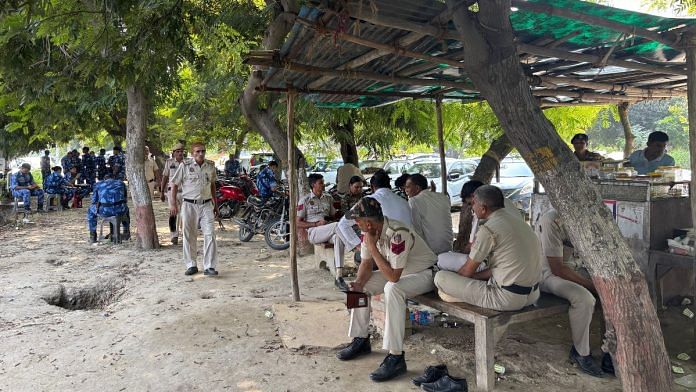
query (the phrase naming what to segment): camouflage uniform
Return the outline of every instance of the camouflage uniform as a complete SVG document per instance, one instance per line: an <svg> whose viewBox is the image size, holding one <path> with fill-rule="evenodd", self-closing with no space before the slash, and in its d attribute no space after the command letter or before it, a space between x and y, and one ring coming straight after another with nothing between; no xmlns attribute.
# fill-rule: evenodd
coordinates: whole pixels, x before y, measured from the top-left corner
<svg viewBox="0 0 696 392"><path fill-rule="evenodd" d="M111 173L113 177L122 181L125 180L125 155L121 153L113 155L108 158L108 166Z"/></svg>
<svg viewBox="0 0 696 392"><path fill-rule="evenodd" d="M67 184L76 185L80 184L84 184L85 182L81 174L77 174L73 177L72 173L69 172L63 177ZM80 187L73 190L73 194L77 194L80 200L81 199L89 194L92 186L91 185L88 187Z"/></svg>
<svg viewBox="0 0 696 392"><path fill-rule="evenodd" d="M124 233L129 233L129 212L127 204L127 194L125 185L122 181L117 179L108 178L96 184L92 197L92 204L88 210L87 214L88 226L90 233L96 232L97 222L98 216L105 217L109 217L123 215L124 219L122 221Z"/></svg>
<svg viewBox="0 0 696 392"><path fill-rule="evenodd" d="M90 186L93 186L96 181L96 167L95 158L88 153L87 154L83 154L82 159L82 176Z"/></svg>
<svg viewBox="0 0 696 392"><path fill-rule="evenodd" d="M66 155L62 158L61 159L61 166L63 170L64 173L68 173L70 169L71 165L71 158Z"/></svg>
<svg viewBox="0 0 696 392"><path fill-rule="evenodd" d="M257 187L259 192L259 196L265 199L269 197L273 194L272 188L277 186L277 182L274 173L268 165L258 174L257 179Z"/></svg>
<svg viewBox="0 0 696 392"><path fill-rule="evenodd" d="M100 182L101 181L103 180L106 173L107 172L106 159L104 155L99 155L94 158L95 167L96 167L97 178Z"/></svg>
<svg viewBox="0 0 696 392"><path fill-rule="evenodd" d="M38 208L41 209L43 205L44 197L44 193L42 189L23 189L17 190L16 186L28 186L36 184L30 171L24 174L20 171L11 176L10 188L14 197L21 198L24 205L25 210L30 210L30 196L37 196L37 200Z"/></svg>
<svg viewBox="0 0 696 392"><path fill-rule="evenodd" d="M232 158L234 159L229 159L225 164L225 175L229 177L233 177L239 175L240 166L240 162L236 159Z"/></svg>
<svg viewBox="0 0 696 392"><path fill-rule="evenodd" d="M77 153L73 153L73 155L70 159L70 167L77 167L78 173L81 173L82 167L82 161ZM70 169L69 167L68 170Z"/></svg>
<svg viewBox="0 0 696 392"><path fill-rule="evenodd" d="M362 194L352 195L354 194L347 193L342 195L340 199L341 203L341 212L343 215L349 210L362 198Z"/></svg>
<svg viewBox="0 0 696 392"><path fill-rule="evenodd" d="M74 195L76 189L68 187L69 183L61 174L57 172L53 172L45 179L44 186L45 193L50 194L58 194L62 195L61 202L64 206Z"/></svg>
<svg viewBox="0 0 696 392"><path fill-rule="evenodd" d="M49 156L42 156L40 162L40 166L42 177L45 180L51 173L51 160Z"/></svg>

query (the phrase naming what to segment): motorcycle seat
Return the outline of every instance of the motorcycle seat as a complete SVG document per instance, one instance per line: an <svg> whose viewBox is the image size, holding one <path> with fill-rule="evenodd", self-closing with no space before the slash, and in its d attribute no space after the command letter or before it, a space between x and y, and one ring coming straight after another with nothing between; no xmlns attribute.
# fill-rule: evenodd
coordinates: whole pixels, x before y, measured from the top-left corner
<svg viewBox="0 0 696 392"><path fill-rule="evenodd" d="M257 207L261 207L264 203L264 200L259 197L255 196L249 196L248 200L246 201L250 204Z"/></svg>

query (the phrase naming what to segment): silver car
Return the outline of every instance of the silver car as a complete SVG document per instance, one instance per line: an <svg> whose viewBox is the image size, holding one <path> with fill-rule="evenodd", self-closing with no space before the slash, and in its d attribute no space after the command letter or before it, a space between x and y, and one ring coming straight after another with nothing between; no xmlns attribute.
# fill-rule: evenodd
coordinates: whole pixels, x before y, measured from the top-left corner
<svg viewBox="0 0 696 392"><path fill-rule="evenodd" d="M461 191L463 184L470 180L477 166L475 162L470 160L446 158L447 178L447 191L449 195L451 204L454 208L462 205L461 195ZM434 182L438 191L442 190L440 174L440 160L431 158L418 161L408 168L408 174L420 173L430 181Z"/></svg>

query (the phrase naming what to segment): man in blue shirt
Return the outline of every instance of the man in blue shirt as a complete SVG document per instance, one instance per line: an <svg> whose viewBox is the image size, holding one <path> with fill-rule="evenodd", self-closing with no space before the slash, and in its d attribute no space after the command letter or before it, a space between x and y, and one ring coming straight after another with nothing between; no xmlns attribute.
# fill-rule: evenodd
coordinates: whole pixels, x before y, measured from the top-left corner
<svg viewBox="0 0 696 392"><path fill-rule="evenodd" d="M61 166L56 166L52 168L52 173L45 178L44 185L44 191L48 194L57 194L61 195L61 203L65 209L69 208L68 202L73 196L75 192L75 188L69 186L69 182L65 179L61 173Z"/></svg>
<svg viewBox="0 0 696 392"><path fill-rule="evenodd" d="M270 161L268 165L258 174L257 179L257 187L259 192L259 196L265 199L271 197L273 193L277 188L277 182L275 177L274 170L277 170L278 166L277 161Z"/></svg>
<svg viewBox="0 0 696 392"><path fill-rule="evenodd" d="M121 180L125 180L126 171L125 164L125 157L120 146L113 146L113 155L109 157L108 162L108 166L113 179L114 178Z"/></svg>
<svg viewBox="0 0 696 392"><path fill-rule="evenodd" d="M96 184L92 196L92 203L87 213L88 226L90 234L90 243L96 243L97 239L96 229L98 216L107 217L123 215L122 226L123 224L123 234L122 238L126 240L130 238L129 223L129 210L127 204L127 194L125 184L121 180L112 178L111 173L107 173L105 180Z"/></svg>
<svg viewBox="0 0 696 392"><path fill-rule="evenodd" d="M240 162L234 157L234 153L229 155L229 159L225 164L225 175L229 177L235 177L239 175L240 166Z"/></svg>
<svg viewBox="0 0 696 392"><path fill-rule="evenodd" d="M642 175L654 172L659 166L674 166L675 162L674 158L665 153L666 147L670 137L665 133L660 131L656 131L649 134L646 148L642 150L638 150L630 154L628 166L632 166L636 170L638 174Z"/></svg>
<svg viewBox="0 0 696 392"><path fill-rule="evenodd" d="M82 149L83 153L81 161L82 165L82 169L81 171L82 176L89 185L93 186L96 181L96 166L95 159L90 153L90 148L86 146Z"/></svg>
<svg viewBox="0 0 696 392"><path fill-rule="evenodd" d="M31 166L27 163L23 163L18 172L11 176L10 180L10 190L12 191L13 197L20 198L23 202L25 211L30 213L30 204L31 196L37 196L38 211L43 211L44 192L35 182L31 173L30 174Z"/></svg>
<svg viewBox="0 0 696 392"><path fill-rule="evenodd" d="M106 150L102 148L103 149L100 149L99 155L94 158L97 174L97 179L100 181L104 179L104 176L107 171L106 159L105 154Z"/></svg>

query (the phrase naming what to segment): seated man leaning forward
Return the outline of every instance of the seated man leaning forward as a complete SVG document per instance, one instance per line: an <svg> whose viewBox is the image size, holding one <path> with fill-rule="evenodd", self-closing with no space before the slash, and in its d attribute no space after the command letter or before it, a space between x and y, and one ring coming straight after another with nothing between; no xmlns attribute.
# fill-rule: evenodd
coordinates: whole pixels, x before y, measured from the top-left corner
<svg viewBox="0 0 696 392"><path fill-rule="evenodd" d="M541 259L539 243L532 228L523 221L504 211L504 198L501 190L495 186L483 185L475 191L473 201L473 210L479 220L486 220L479 228L476 238L466 262L458 272L440 271L435 275L435 283L443 300L449 302L465 302L481 307L502 311L514 311L535 303L540 295L538 287L541 274ZM476 273L478 267L486 259L488 268Z"/></svg>
<svg viewBox="0 0 696 392"><path fill-rule="evenodd" d="M380 203L372 197L363 197L346 215L348 219L355 219L363 234L363 242L361 248L361 261L357 274L356 280L350 284L351 290L364 292L371 296L383 293L386 310L383 343L383 349L390 351L379 367L370 374L370 379L377 382L388 380L405 373L407 369L403 349L405 323L406 299L434 290L432 268L437 259L420 236L400 222L384 217ZM353 359L360 355L371 352L368 330L370 315L370 306L351 309L351 317L349 335L353 340L351 344L337 353L337 358L343 360ZM378 271L373 271L373 263L377 263Z"/></svg>

